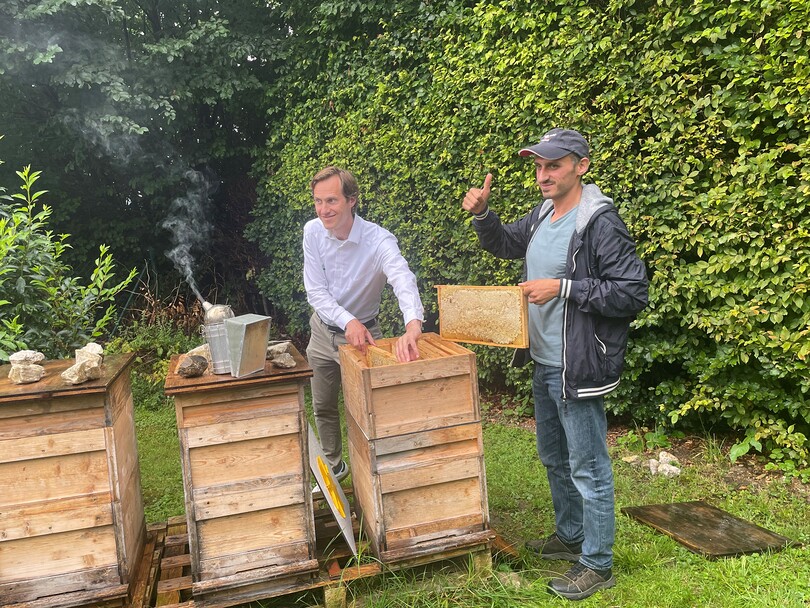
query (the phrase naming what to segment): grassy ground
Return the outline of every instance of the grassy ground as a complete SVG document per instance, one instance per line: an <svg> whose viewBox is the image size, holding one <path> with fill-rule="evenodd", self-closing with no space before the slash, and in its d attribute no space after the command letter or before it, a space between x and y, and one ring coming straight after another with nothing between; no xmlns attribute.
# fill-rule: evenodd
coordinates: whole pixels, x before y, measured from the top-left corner
<svg viewBox="0 0 810 608"><path fill-rule="evenodd" d="M809 607L810 599L810 548L793 548L775 553L710 561L691 552L667 536L618 513L614 571L619 584L578 604L584 606L662 607ZM624 461L634 456L646 459L656 454L626 439L633 432L614 426L611 436L615 475L617 511L625 506L704 500L728 512L803 543L810 543L810 488L763 472L753 458L733 466L721 441L711 437L686 437L670 448L681 460L684 472L677 478L652 477L646 467ZM544 588L549 577L566 569L568 563L542 561L521 550L519 559L496 560L495 576L485 580L471 571L460 570L398 573L353 582L349 587L349 596L358 608L452 608L560 606L568 601L550 597ZM523 541L550 533L553 529L553 513L545 473L535 454L532 424L503 418L485 422L484 441L490 511L494 530L521 548ZM172 401L152 394L149 407L135 408L147 522L159 522L184 512L179 453ZM317 595L308 594L252 604L252 608L273 608L316 605Z"/></svg>

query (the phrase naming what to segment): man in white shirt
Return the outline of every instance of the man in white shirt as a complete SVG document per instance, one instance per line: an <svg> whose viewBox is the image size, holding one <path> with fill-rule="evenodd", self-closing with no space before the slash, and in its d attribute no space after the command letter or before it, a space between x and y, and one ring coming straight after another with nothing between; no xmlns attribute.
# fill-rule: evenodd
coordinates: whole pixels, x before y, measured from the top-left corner
<svg viewBox="0 0 810 608"><path fill-rule="evenodd" d="M303 240L304 262L304 283L308 301L315 311L310 320L311 335L307 350L308 361L314 372L311 382L313 407L317 431L325 454L339 481L348 475L348 468L342 457L342 438L338 405L338 395L341 384L338 348L341 344L351 344L365 354L367 346L383 336L377 321L382 292L386 282L392 285L404 318L405 332L395 344L395 355L399 361L406 362L419 357L417 341L422 335L423 309L415 277L399 250L395 237L385 229L356 215L359 190L356 179L350 172L336 167L327 167L314 176L310 184L317 217L305 224Z"/></svg>

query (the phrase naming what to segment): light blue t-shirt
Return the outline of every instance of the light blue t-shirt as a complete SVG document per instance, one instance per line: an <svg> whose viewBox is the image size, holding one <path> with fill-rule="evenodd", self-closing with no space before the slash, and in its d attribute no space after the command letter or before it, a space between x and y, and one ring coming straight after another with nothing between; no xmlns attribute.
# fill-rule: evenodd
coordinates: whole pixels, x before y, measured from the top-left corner
<svg viewBox="0 0 810 608"><path fill-rule="evenodd" d="M528 280L544 278L564 278L566 260L569 244L576 225L576 207L552 223L550 212L537 229L529 245L526 258ZM543 365L562 367L562 339L565 299L555 298L543 305L529 304L529 319L530 351L533 359Z"/></svg>

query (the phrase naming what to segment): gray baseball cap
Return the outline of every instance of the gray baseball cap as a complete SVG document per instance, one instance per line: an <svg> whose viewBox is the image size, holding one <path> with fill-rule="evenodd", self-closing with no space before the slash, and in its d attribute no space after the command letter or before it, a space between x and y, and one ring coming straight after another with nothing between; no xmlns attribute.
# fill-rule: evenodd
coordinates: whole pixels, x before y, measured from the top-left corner
<svg viewBox="0 0 810 608"><path fill-rule="evenodd" d="M583 136L577 131L568 129L554 128L546 133L537 144L520 150L519 155L523 157L530 156L535 156L549 160L555 160L563 157L569 154L573 153L582 158L589 157L589 145Z"/></svg>

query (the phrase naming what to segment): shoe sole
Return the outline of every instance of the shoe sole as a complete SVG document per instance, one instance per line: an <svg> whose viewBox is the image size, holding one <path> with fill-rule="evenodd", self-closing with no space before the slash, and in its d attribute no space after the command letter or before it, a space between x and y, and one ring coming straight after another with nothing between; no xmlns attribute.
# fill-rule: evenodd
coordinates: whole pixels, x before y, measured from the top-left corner
<svg viewBox="0 0 810 608"><path fill-rule="evenodd" d="M615 576L611 576L611 578L601 583L598 583L585 591L568 593L559 591L549 585L548 588L549 593L570 600L581 600L589 597L599 591L614 587L616 583Z"/></svg>

